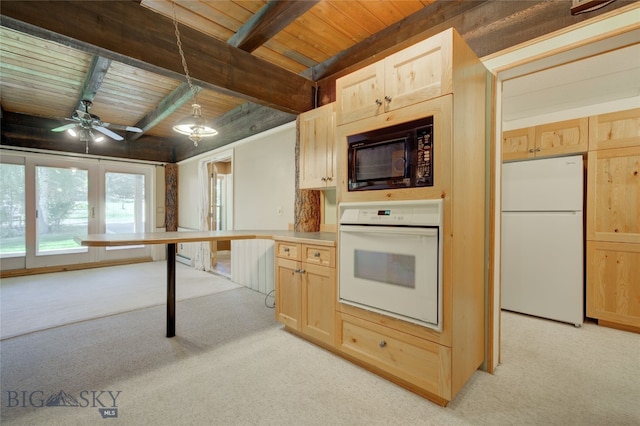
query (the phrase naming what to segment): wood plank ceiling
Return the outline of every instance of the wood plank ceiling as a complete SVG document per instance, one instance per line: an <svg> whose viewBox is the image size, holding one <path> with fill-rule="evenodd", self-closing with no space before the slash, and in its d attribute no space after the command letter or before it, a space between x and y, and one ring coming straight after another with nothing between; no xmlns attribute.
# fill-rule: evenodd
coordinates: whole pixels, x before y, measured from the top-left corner
<svg viewBox="0 0 640 426"><path fill-rule="evenodd" d="M52 133L50 129L70 122L66 121L86 98L94 103L90 111L106 123L139 127L143 133L120 132L126 139L120 142L111 139L89 146L89 154L167 162L179 161L295 119L296 114L335 99L335 78L453 25L481 57L594 16L570 14L571 0L544 2L461 1L441 0L307 0L303 1L255 0L190 0L94 1L3 1L0 10L0 103L2 107L2 145L81 153L86 146L64 133ZM173 133L172 126L181 118L191 113L192 93L186 83L177 47L173 17L175 11L187 64L204 114L221 133L194 146L186 137ZM630 2L619 1L596 13L603 13Z"/></svg>

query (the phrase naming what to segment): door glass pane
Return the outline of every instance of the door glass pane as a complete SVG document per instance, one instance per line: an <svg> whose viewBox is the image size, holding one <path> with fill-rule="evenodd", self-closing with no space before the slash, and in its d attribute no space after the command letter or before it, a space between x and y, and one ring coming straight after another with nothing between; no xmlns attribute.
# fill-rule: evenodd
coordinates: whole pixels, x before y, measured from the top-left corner
<svg viewBox="0 0 640 426"><path fill-rule="evenodd" d="M107 172L105 176L106 213L105 218L106 233L134 233L145 232L145 176L142 174Z"/></svg>
<svg viewBox="0 0 640 426"><path fill-rule="evenodd" d="M216 202L216 230L222 230L223 218L223 206L222 200L224 188L224 176L219 175L217 179Z"/></svg>
<svg viewBox="0 0 640 426"><path fill-rule="evenodd" d="M42 166L36 166L37 246L36 255L43 255L57 254L88 251L86 247L82 247L73 240L74 236L88 233L89 212L88 199L88 171L75 168L66 168Z"/></svg>
<svg viewBox="0 0 640 426"><path fill-rule="evenodd" d="M4 257L25 256L25 172L24 165L10 164L6 164L0 163L0 181L3 183L0 186L0 257Z"/></svg>

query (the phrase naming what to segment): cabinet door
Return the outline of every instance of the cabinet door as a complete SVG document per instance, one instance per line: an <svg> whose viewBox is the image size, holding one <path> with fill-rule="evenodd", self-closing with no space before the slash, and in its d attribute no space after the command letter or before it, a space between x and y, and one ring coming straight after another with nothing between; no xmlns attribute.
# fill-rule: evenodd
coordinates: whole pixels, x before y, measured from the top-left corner
<svg viewBox="0 0 640 426"><path fill-rule="evenodd" d="M589 152L588 167L587 200L587 240L635 243L640 243L640 146L635 147L593 151Z"/></svg>
<svg viewBox="0 0 640 426"><path fill-rule="evenodd" d="M321 189L335 186L335 168L334 137L335 119L334 104L331 103L299 115L300 137L300 154L299 185L301 189Z"/></svg>
<svg viewBox="0 0 640 426"><path fill-rule="evenodd" d="M301 282L300 263L289 259L276 258L276 275L275 279L276 293L276 320L296 330L300 330L301 304Z"/></svg>
<svg viewBox="0 0 640 426"><path fill-rule="evenodd" d="M583 118L541 125L535 128L535 153L536 157L543 157L564 155L574 153L580 153L588 151L588 118Z"/></svg>
<svg viewBox="0 0 640 426"><path fill-rule="evenodd" d="M636 331L640 331L640 244L616 243L587 241L587 296L586 304L588 317L624 326L634 327Z"/></svg>
<svg viewBox="0 0 640 426"><path fill-rule="evenodd" d="M535 131L535 127L531 127L503 132L502 143L502 155L503 161L508 161L517 160L534 157Z"/></svg>
<svg viewBox="0 0 640 426"><path fill-rule="evenodd" d="M451 77L451 53L450 49L451 43L445 41L447 32L430 38L401 51L385 59L385 67L384 106L386 112L410 105L451 92L451 84L447 84Z"/></svg>
<svg viewBox="0 0 640 426"><path fill-rule="evenodd" d="M335 303L336 295L335 291L336 283L335 268L303 263L305 282L302 297L303 301L302 324L302 330L305 334L334 346L335 326Z"/></svg>
<svg viewBox="0 0 640 426"><path fill-rule="evenodd" d="M336 90L337 110L336 114L337 124L339 125L374 116L384 111L384 61L379 61L336 80Z"/></svg>
<svg viewBox="0 0 640 426"><path fill-rule="evenodd" d="M630 110L589 117L589 150L596 150L634 146L640 145L640 108Z"/></svg>

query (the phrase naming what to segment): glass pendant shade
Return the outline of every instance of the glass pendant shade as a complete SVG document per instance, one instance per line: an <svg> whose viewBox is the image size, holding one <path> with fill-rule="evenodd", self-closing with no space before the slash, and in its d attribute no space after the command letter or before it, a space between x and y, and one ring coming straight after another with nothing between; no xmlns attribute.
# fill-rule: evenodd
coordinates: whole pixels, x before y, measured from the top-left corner
<svg viewBox="0 0 640 426"><path fill-rule="evenodd" d="M199 141L206 137L210 137L216 135L218 132L202 117L200 104L194 103L192 106L192 113L191 115L180 120L173 128L174 131L189 136L189 139L193 141L195 146L197 146Z"/></svg>

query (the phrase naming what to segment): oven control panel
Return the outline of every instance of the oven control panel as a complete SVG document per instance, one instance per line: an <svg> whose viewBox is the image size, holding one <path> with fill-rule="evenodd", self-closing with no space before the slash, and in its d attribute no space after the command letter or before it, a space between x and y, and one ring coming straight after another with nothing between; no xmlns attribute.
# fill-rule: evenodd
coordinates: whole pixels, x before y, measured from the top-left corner
<svg viewBox="0 0 640 426"><path fill-rule="evenodd" d="M363 225L419 226L442 226L442 199L435 200L394 201L384 202L348 203L342 203L340 206L340 224Z"/></svg>

